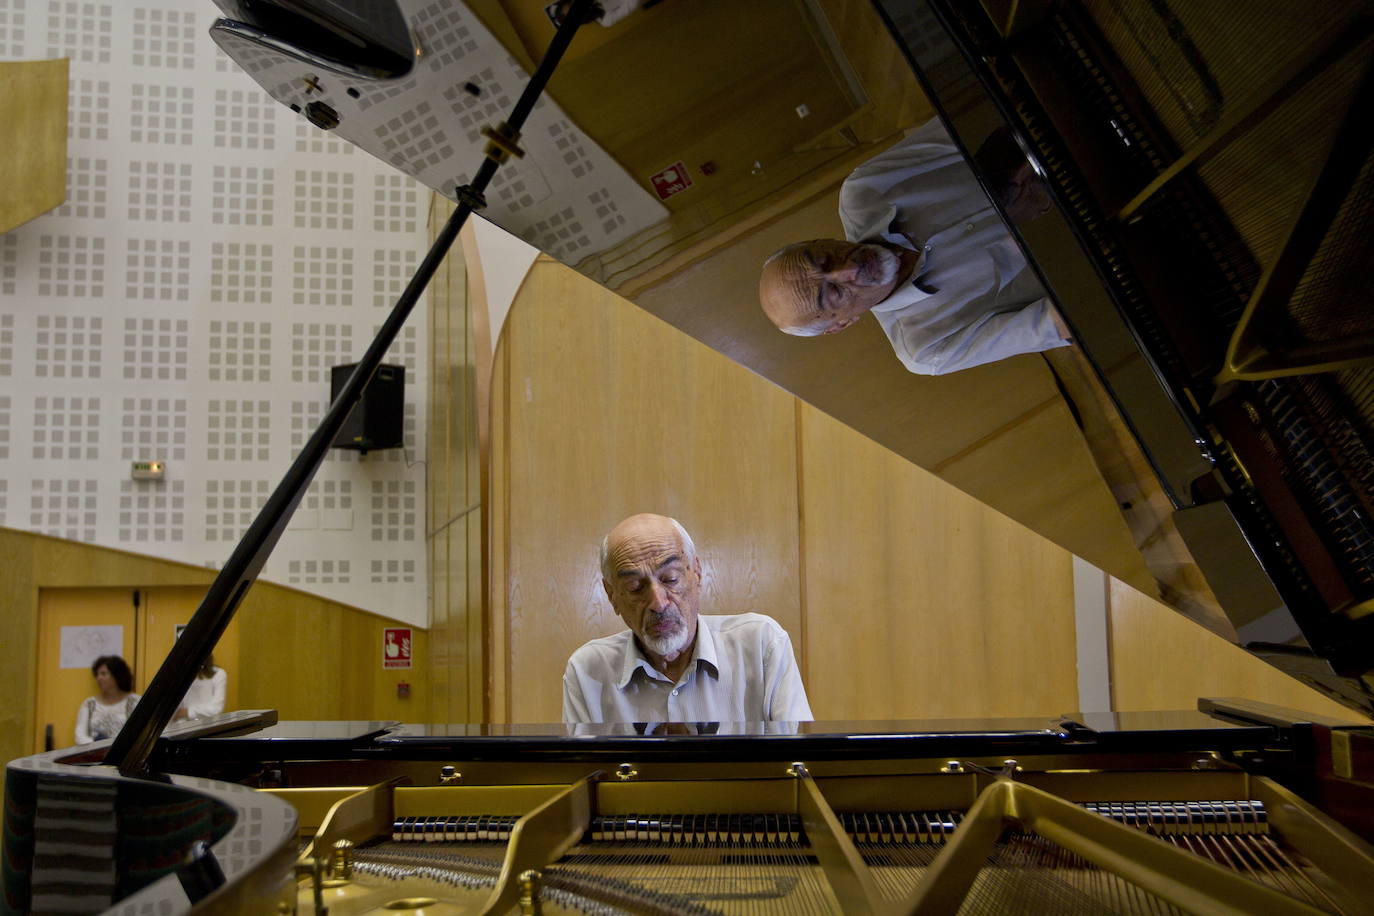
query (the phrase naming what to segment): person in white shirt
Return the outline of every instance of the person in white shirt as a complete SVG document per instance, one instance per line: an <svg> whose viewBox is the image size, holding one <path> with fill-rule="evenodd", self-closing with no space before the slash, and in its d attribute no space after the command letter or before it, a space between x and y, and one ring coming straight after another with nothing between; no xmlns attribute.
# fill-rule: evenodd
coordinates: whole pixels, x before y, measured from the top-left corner
<svg viewBox="0 0 1374 916"><path fill-rule="evenodd" d="M842 185L839 210L846 240L821 239L789 245L765 260L758 291L764 312L782 331L799 337L841 332L871 311L904 364L912 373L932 375L949 373L1013 356L1068 345L1070 333L958 149L938 119L933 119L855 170ZM976 156L997 188L1004 208L1017 219L1031 218L1050 207L1049 195L1008 132L995 133Z"/></svg>
<svg viewBox="0 0 1374 916"><path fill-rule="evenodd" d="M563 678L563 718L566 723L753 723L810 721L812 716L787 632L768 616L752 613L724 616L699 616L701 565L693 540L675 519L642 513L623 520L602 540L601 569L605 594L628 630L586 643L571 655Z"/></svg>
<svg viewBox="0 0 1374 916"><path fill-rule="evenodd" d="M217 715L223 712L226 700L227 674L223 669L215 666L212 653L206 659L190 686L174 716L174 720L183 719L194 719Z"/></svg>
<svg viewBox="0 0 1374 916"><path fill-rule="evenodd" d="M133 692L133 673L121 656L109 655L97 658L90 667L100 693L83 700L78 710L75 732L76 744L86 744L116 737L140 699L140 695Z"/></svg>

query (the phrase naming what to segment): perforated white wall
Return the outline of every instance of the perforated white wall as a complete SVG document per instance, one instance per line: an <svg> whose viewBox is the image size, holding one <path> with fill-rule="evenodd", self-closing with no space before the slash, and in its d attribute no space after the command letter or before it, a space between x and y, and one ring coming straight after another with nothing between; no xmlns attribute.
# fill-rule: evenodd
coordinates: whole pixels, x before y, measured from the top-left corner
<svg viewBox="0 0 1374 916"><path fill-rule="evenodd" d="M329 367L360 357L424 250L427 190L388 166L303 122L230 64L206 34L218 11L209 0L0 0L0 56L7 60L71 56L68 199L61 208L0 237L0 524L211 566L220 566L322 415L329 397ZM421 625L427 624L423 444L426 378L424 333L411 326L387 358L406 367L405 452L331 452L266 569L264 577ZM154 459L169 463L164 483L130 480L130 462Z"/></svg>

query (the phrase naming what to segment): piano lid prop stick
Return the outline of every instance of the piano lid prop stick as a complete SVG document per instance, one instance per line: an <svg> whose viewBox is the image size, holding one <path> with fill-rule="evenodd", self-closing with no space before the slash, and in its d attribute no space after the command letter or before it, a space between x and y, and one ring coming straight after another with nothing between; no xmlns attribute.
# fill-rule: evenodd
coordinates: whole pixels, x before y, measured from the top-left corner
<svg viewBox="0 0 1374 916"><path fill-rule="evenodd" d="M282 534L320 464L411 311L457 237L470 212L485 206L483 194L501 164L580 25L589 19L595 0L575 0L508 118L496 131L507 143L489 144L483 161L471 183L457 190L459 205L439 234L376 336L317 427L211 585L199 607L106 754L104 762L117 767L124 776L144 775L154 744L175 713L198 670L219 639Z"/></svg>

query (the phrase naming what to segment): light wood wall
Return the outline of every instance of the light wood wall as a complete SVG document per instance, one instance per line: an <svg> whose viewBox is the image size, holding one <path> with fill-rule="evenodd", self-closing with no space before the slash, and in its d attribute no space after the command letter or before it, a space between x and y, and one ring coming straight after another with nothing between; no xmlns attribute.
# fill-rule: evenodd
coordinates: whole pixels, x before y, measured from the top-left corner
<svg viewBox="0 0 1374 916"><path fill-rule="evenodd" d="M1117 580L1111 580L1109 595L1109 624L1113 705L1121 710L1147 710L1192 708L1198 697L1243 697L1309 712L1360 721L1355 713L1314 690Z"/></svg>
<svg viewBox="0 0 1374 916"><path fill-rule="evenodd" d="M484 425L479 406L488 403L490 344L481 345L484 328L480 327L481 267L471 243L471 226L464 229L463 244L455 247L441 265L429 287L428 305L430 384L427 448L427 538L429 551L431 676L419 689L425 691L434 722L477 722L486 719L483 625L483 471L481 461ZM428 232L432 240L455 209L451 201L432 195Z"/></svg>
<svg viewBox="0 0 1374 916"><path fill-rule="evenodd" d="M493 717L499 721L556 721L560 714L560 678L567 656L583 641L621 629L601 590L596 548L608 528L633 511L673 514L693 533L706 569L703 613L766 612L791 633L816 716L837 719L1031 715L1074 708L1077 698L1070 554L838 423L554 261L537 261L515 303L497 361L493 413L503 432L493 442L494 583L493 598ZM1033 623L1043 639L1027 641L1021 628L999 624L1008 615Z"/></svg>
<svg viewBox="0 0 1374 916"><path fill-rule="evenodd" d="M6 126L0 133L0 186L6 190L0 197L0 233L6 232L60 205L66 198L67 122L69 61L65 59L38 61L0 61L0 123Z"/></svg>
<svg viewBox="0 0 1374 916"><path fill-rule="evenodd" d="M429 720L428 695L421 687L430 680L428 633L414 627L414 669L382 671L380 660L383 627L398 625L395 621L284 586L260 581L249 591L236 616L240 627L239 703L242 708L276 708L283 719ZM215 573L200 567L0 527L0 619L5 631L4 652L0 654L0 694L8 698L0 709L0 761L18 757L33 746L39 594L47 588L187 586L208 586ZM410 699L398 699L396 684L403 681L413 686Z"/></svg>
<svg viewBox="0 0 1374 916"><path fill-rule="evenodd" d="M702 613L764 612L778 619L792 636L815 715L822 719L1052 716L1078 708L1072 557L1066 550L744 369L555 261L540 259L521 288L495 359L492 416L490 671L492 721L552 722L560 716L560 678L569 653L584 641L622 629L601 591L596 549L606 530L630 512L655 511L676 516L694 533L707 574ZM1242 696L1312 712L1343 715L1343 709L1117 579L1112 580L1108 605L1113 696L1115 709L1193 708L1199 696ZM1048 418L1065 423L1063 401L1050 400L1025 422L1025 430ZM1046 503L1066 485L1051 480L1024 499Z"/></svg>
<svg viewBox="0 0 1374 916"><path fill-rule="evenodd" d="M602 592L596 554L601 538L619 519L638 511L654 511L678 517L698 542L706 572L703 601L711 613L767 612L797 636L800 624L794 414L791 398L558 263L542 258L533 267L508 318L494 390L493 414L502 417L492 461L504 469L493 494L494 546L503 572L492 594L496 672L492 711L495 721L557 722L561 712L560 678L569 653L587 639L619 628Z"/></svg>

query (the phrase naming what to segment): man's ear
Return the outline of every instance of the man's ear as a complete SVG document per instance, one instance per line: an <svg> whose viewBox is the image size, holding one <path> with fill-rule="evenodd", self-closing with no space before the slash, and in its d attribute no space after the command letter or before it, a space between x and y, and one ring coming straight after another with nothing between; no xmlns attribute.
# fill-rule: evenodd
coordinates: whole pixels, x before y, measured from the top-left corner
<svg viewBox="0 0 1374 916"><path fill-rule="evenodd" d="M609 581L604 578L601 580L604 591L608 600L612 600L612 590Z"/></svg>
<svg viewBox="0 0 1374 916"><path fill-rule="evenodd" d="M699 582L702 580L702 569L699 555L694 557L693 566L693 570Z"/></svg>

